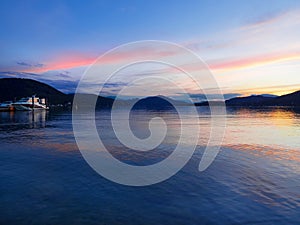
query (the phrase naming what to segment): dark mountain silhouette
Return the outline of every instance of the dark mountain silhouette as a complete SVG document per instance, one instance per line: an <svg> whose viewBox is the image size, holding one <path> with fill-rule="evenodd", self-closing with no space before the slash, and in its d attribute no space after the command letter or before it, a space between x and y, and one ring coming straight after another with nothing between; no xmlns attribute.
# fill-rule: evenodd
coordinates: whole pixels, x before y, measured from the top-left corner
<svg viewBox="0 0 300 225"><path fill-rule="evenodd" d="M272 97L273 98L278 97L278 95L268 94L261 94L261 96L266 97Z"/></svg>
<svg viewBox="0 0 300 225"><path fill-rule="evenodd" d="M0 102L12 100L18 100L23 97L31 97L33 94L41 98L46 98L49 105L69 105L73 103L74 94L66 94L57 90L53 87L44 83L35 80L18 78L2 78L0 81ZM140 100L133 108L140 109L171 109L172 105L168 102L169 101L162 99L166 97L161 96L151 97ZM76 94L79 96L81 104L79 108L83 109L90 108L89 103L91 99L97 99L96 108L111 108L114 101L114 99L105 97L88 94ZM128 104L133 100L120 100L119 102L120 106ZM167 100L172 101L171 98Z"/></svg>
<svg viewBox="0 0 300 225"><path fill-rule="evenodd" d="M65 105L73 102L74 94L65 94L52 87L51 86L31 79L11 78L2 78L0 81L0 102L12 100L17 100L23 97L29 97L33 95L47 99L48 104L53 105L61 104ZM238 97L227 100L225 102L227 106L257 107L270 106L300 106L300 91L296 91L296 92L276 97L272 95L254 95L246 97ZM178 101L162 96L152 96L140 100L134 105L133 109L175 109L171 104L188 105L190 104ZM96 107L99 108L112 108L111 107L115 99L98 96L93 96L85 94L80 94L82 98L87 100L92 97L97 98L97 102ZM200 103L195 103L196 106L207 106L209 102L202 102ZM131 100L126 101L121 100L121 104L128 104ZM211 102L211 104L218 104L221 102Z"/></svg>
<svg viewBox="0 0 300 225"><path fill-rule="evenodd" d="M71 97L46 84L33 80L29 79L13 78L4 78L0 80L0 102L11 100L17 100L23 97L29 97L33 95L43 98L47 99L48 103L53 104L64 104L71 101Z"/></svg>
<svg viewBox="0 0 300 225"><path fill-rule="evenodd" d="M276 98L271 101L270 100L270 104L276 105L279 106L300 106L300 91L297 91L292 93L280 96Z"/></svg>
<svg viewBox="0 0 300 225"><path fill-rule="evenodd" d="M255 95L244 97L238 97L230 99L225 101L227 107L228 106L234 106L249 107L253 107L274 106L283 106L292 107L299 106L300 108L300 91L297 91L292 93L280 96L275 97L271 95ZM203 102L197 103L194 104L197 106L207 106L209 105L207 101ZM219 102L215 101L217 102L213 102L213 104L218 104Z"/></svg>
<svg viewBox="0 0 300 225"><path fill-rule="evenodd" d="M195 103L195 106L209 106L209 102L208 101L205 101L201 102ZM210 105L216 105L216 106L220 105L224 105L224 102L222 101L210 101Z"/></svg>
<svg viewBox="0 0 300 225"><path fill-rule="evenodd" d="M251 105L262 106L268 104L268 102L274 99L273 97L267 97L260 95L251 95L253 96L243 97L238 97L230 99L225 101L227 106L244 106Z"/></svg>
<svg viewBox="0 0 300 225"><path fill-rule="evenodd" d="M75 104L78 108L79 109L87 109L92 110L93 107L91 101L96 101L96 108L100 109L101 108L111 108L113 104L114 100L115 99L109 98L108 98L91 94L86 94L78 93L76 94L77 99L76 97L77 102L75 102ZM74 94L70 94L67 96L70 96L72 100L71 100L73 104L73 102Z"/></svg>
<svg viewBox="0 0 300 225"><path fill-rule="evenodd" d="M172 99L168 98L164 96L150 96L152 97L147 97L139 100L133 107L134 110L138 109L155 110L171 110L175 109L173 105L174 104L183 104L183 102L179 102Z"/></svg>
<svg viewBox="0 0 300 225"><path fill-rule="evenodd" d="M60 104L65 105L73 102L74 94L66 94L59 91L53 87L44 83L29 79L15 78L2 78L0 81L0 102L12 100L17 100L23 97L29 97L35 95L41 98L46 98L49 105L56 105ZM97 104L96 106L101 108L104 107L111 107L114 99L102 97L98 97ZM87 98L91 96L83 94L79 94L82 96Z"/></svg>

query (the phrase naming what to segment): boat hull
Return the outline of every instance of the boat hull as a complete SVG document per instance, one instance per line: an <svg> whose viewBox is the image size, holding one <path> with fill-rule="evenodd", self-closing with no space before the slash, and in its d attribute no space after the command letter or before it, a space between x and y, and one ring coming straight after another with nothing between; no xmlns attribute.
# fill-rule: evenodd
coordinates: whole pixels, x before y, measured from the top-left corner
<svg viewBox="0 0 300 225"><path fill-rule="evenodd" d="M7 106L9 107L0 107L0 112L8 112L15 111L15 107L11 106Z"/></svg>
<svg viewBox="0 0 300 225"><path fill-rule="evenodd" d="M25 111L40 110L47 110L48 108L48 107L40 105L34 105L34 107L30 104L13 104L13 105L15 109L15 110L20 111Z"/></svg>
<svg viewBox="0 0 300 225"><path fill-rule="evenodd" d="M14 105L14 106L17 112L18 111L32 111L32 108L21 105L16 105L18 104Z"/></svg>

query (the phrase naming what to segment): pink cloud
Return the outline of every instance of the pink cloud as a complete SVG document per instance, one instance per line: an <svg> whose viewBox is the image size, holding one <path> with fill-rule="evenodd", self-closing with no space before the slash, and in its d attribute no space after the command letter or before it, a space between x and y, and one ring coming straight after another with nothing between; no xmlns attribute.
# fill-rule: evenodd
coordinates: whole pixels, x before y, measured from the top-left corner
<svg viewBox="0 0 300 225"><path fill-rule="evenodd" d="M76 54L72 54L63 56L59 56L55 59L47 62L43 62L44 66L40 68L29 68L26 70L21 70L25 72L40 73L56 70L63 70L87 66L91 65L92 63L103 64L108 64L119 63L124 61L133 60L138 60L142 56L148 54L153 55L153 51L151 48L143 48L141 49L134 49L122 52L119 52L114 54L104 55L97 61L97 57L93 56ZM155 56L159 58L166 57L174 54L174 52L168 51L163 51L163 50L154 53Z"/></svg>

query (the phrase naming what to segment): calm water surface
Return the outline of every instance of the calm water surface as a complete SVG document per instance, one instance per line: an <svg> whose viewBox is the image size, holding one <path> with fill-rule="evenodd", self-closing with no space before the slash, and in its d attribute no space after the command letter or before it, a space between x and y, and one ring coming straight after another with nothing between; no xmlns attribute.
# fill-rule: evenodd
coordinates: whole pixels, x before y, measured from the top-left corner
<svg viewBox="0 0 300 225"><path fill-rule="evenodd" d="M70 111L0 113L0 138L1 142L0 153L0 224L205 224L300 224L300 111L285 109L228 109L226 133L221 151L211 166L205 171L200 173L197 168L209 135L210 119L208 109L201 106L199 124L194 123L195 117L188 118L190 126L201 126L201 134L198 147L189 163L177 174L164 182L146 187L130 187L112 183L94 172L84 160L76 145L72 130L72 117ZM100 136L115 157L127 163L137 165L146 165L156 163L169 155L176 145L178 139L180 124L177 114L172 111L134 111L131 116L131 126L136 135L141 138L147 137L149 133L145 119L160 115L168 122L168 134L164 142L156 149L145 154L130 151L122 146L115 137L110 126L109 112L104 110L96 113L97 128ZM186 114L190 113L186 107Z"/></svg>

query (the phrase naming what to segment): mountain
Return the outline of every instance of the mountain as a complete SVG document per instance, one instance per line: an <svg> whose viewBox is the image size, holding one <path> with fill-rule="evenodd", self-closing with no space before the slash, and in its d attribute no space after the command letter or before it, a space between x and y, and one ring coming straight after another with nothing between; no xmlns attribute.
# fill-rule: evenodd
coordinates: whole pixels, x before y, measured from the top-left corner
<svg viewBox="0 0 300 225"><path fill-rule="evenodd" d="M23 97L29 97L35 95L42 98L46 98L49 104L65 104L73 99L69 96L46 84L39 82L35 80L28 79L14 78L2 78L0 81L0 102L11 100L17 100Z"/></svg>
<svg viewBox="0 0 300 225"><path fill-rule="evenodd" d="M35 95L41 98L46 98L49 105L56 105L60 104L65 105L73 102L74 94L66 94L44 83L35 80L18 78L2 78L0 81L0 102L12 100L18 100L23 97L29 97ZM161 96L155 96L142 99L134 105L134 109L170 109L174 107L167 101L174 101L174 100ZM88 94L77 94L82 103L84 103L77 107L83 109L89 106L88 102L92 99L97 99L96 108L111 108L114 101L114 99L106 97L99 96ZM131 100L119 100L119 105L124 105L129 104ZM83 104L87 103L87 105ZM179 104L179 102L176 103Z"/></svg>
<svg viewBox="0 0 300 225"><path fill-rule="evenodd" d="M114 100L115 99L99 96L91 94L87 94L77 93L76 96L77 100L77 104L79 101L79 105L76 104L79 110L80 109L90 109L91 105L90 106L91 101L97 100L96 101L96 106L94 106L98 109L105 108L111 108L113 104ZM71 100L73 103L73 99L75 94L69 94L70 98L71 96Z"/></svg>
<svg viewBox="0 0 300 225"><path fill-rule="evenodd" d="M262 95L244 97L234 98L226 101L226 105L229 106L300 106L300 91L297 91L292 93L280 96L274 97L266 97Z"/></svg>
<svg viewBox="0 0 300 225"><path fill-rule="evenodd" d="M297 91L292 93L280 96L276 98L272 101L270 103L275 105L282 106L300 106L300 91Z"/></svg>
<svg viewBox="0 0 300 225"><path fill-rule="evenodd" d="M52 105L72 103L73 101L74 94L66 94L48 85L31 79L13 78L2 78L0 81L0 102L11 100L17 100L23 97L28 97L34 95L47 99L48 104ZM292 93L280 96L266 95L254 95L246 97L238 97L227 100L225 102L227 106L235 106L250 107L254 106L258 107L269 106L300 106L300 90ZM162 96L152 96L140 100L134 105L133 109L175 109L171 104L182 105L190 105L187 103L178 101ZM92 97L97 98L96 108L111 108L111 107L115 99L98 96L93 96L85 94L80 94L81 97L87 100ZM196 106L207 106L209 102L202 102L200 103L195 103ZM121 100L121 104L128 104L131 100ZM220 104L220 102L211 102L211 104Z"/></svg>
<svg viewBox="0 0 300 225"><path fill-rule="evenodd" d="M139 100L133 107L133 109L137 109L156 110L169 110L175 109L173 105L188 105L187 103L179 101L174 100L170 98L164 97L166 96L162 96L158 95L160 96L153 96L144 98Z"/></svg>
<svg viewBox="0 0 300 225"><path fill-rule="evenodd" d="M266 97L270 97L274 98L278 97L278 95L268 94L261 94L261 96Z"/></svg>
<svg viewBox="0 0 300 225"><path fill-rule="evenodd" d="M12 100L17 100L23 97L29 97L35 95L41 98L46 98L49 105L65 104L73 102L74 94L66 94L57 90L57 89L46 84L35 80L18 78L2 78L0 81L0 102ZM109 98L101 97L99 95L96 106L98 108L112 107L111 106L113 102L113 99ZM79 94L83 98L88 98L92 96L84 94Z"/></svg>
<svg viewBox="0 0 300 225"><path fill-rule="evenodd" d="M198 102L193 105L198 106L206 106L213 105L217 106L220 105L224 105L224 102L222 101L213 101L207 102L209 101L206 101L202 102Z"/></svg>
<svg viewBox="0 0 300 225"><path fill-rule="evenodd" d="M225 101L227 107L228 106L236 106L247 107L251 107L256 106L254 107L273 106L285 106L290 107L299 106L300 108L300 91L297 91L292 93L280 96L268 95L267 94L263 95L253 95L245 97L238 97L230 99ZM196 106L207 106L209 105L207 101L205 102L195 103ZM211 103L218 104L220 103L216 101L217 102L213 102Z"/></svg>
<svg viewBox="0 0 300 225"><path fill-rule="evenodd" d="M262 106L266 105L269 101L275 99L272 97L265 97L261 95L250 95L252 96L242 97L238 97L227 100L225 102L227 106L247 106L249 105Z"/></svg>

